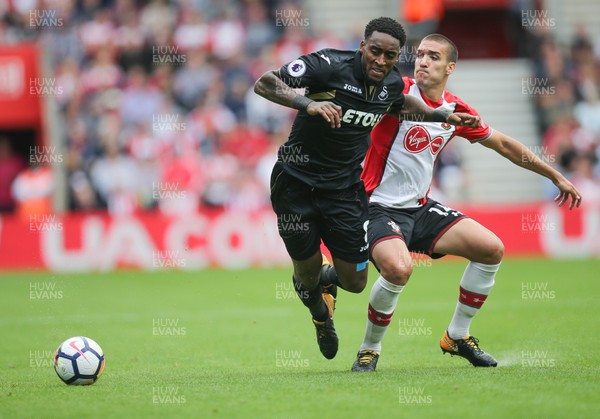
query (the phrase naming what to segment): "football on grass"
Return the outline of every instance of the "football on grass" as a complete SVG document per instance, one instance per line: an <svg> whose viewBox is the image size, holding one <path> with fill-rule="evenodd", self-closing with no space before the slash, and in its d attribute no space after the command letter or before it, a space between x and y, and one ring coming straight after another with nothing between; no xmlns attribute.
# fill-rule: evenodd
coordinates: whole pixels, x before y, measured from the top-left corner
<svg viewBox="0 0 600 419"><path fill-rule="evenodd" d="M89 385L94 383L102 373L105 363L104 354L100 346L93 340L86 337L79 336L66 339L58 348L54 357L54 367L57 374L62 381L69 385Z"/></svg>

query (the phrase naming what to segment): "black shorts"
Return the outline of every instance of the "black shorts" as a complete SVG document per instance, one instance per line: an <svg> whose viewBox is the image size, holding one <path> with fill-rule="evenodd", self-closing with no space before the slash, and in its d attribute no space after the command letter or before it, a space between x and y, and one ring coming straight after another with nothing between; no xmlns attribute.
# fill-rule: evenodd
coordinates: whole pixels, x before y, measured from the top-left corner
<svg viewBox="0 0 600 419"><path fill-rule="evenodd" d="M295 260L305 260L320 250L321 238L333 257L352 263L362 264L368 262L367 226L368 222L368 202L362 181L352 187L340 190L323 190L312 187L284 171L280 164L276 164L271 175L271 202L277 217L278 231L284 242L289 255Z"/></svg>
<svg viewBox="0 0 600 419"><path fill-rule="evenodd" d="M428 199L426 204L420 208L398 209L389 208L374 203L369 205L369 219L368 237L371 251L378 242L399 237L405 242L409 251L417 253L426 254L435 259L445 256L444 254L434 254L433 249L440 237L453 225L461 219L468 217L457 210L447 207L432 199Z"/></svg>

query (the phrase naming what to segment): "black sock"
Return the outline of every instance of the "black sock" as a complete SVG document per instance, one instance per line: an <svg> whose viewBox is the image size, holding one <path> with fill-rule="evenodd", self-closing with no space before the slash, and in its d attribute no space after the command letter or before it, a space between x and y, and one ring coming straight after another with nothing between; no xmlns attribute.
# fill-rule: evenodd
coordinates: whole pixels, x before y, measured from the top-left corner
<svg viewBox="0 0 600 419"><path fill-rule="evenodd" d="M334 266L328 264L322 266L319 279L320 283L324 288L332 284L344 289L342 285L340 284L339 279L335 270Z"/></svg>
<svg viewBox="0 0 600 419"><path fill-rule="evenodd" d="M299 281L298 283L293 275L294 290L295 289L298 296L302 302L309 310L314 320L319 321L325 321L329 315L329 312L323 300L321 286L319 283L313 290L306 290Z"/></svg>

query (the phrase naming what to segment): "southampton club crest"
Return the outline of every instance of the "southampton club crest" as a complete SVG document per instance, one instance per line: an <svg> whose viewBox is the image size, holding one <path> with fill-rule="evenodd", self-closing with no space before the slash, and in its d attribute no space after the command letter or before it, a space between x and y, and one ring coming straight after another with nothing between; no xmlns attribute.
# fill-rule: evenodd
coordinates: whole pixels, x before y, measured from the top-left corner
<svg viewBox="0 0 600 419"><path fill-rule="evenodd" d="M400 235L401 234L400 227L392 220L390 220L387 224L390 226L393 232Z"/></svg>

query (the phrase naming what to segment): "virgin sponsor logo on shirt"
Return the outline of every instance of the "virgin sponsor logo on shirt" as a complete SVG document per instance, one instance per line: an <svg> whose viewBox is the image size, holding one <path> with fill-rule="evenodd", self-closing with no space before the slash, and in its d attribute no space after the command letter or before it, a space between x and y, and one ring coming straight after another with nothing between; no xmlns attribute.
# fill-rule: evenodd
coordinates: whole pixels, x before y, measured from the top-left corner
<svg viewBox="0 0 600 419"><path fill-rule="evenodd" d="M435 138L431 142L430 146L430 150L433 155L435 155L441 150L443 143L443 138L439 136Z"/></svg>
<svg viewBox="0 0 600 419"><path fill-rule="evenodd" d="M414 154L419 153L429 148L429 149L434 156L439 152L443 144L443 139L441 136L435 137L432 141L428 131L423 127L419 125L415 125L406 132L404 139L404 144L407 151Z"/></svg>

